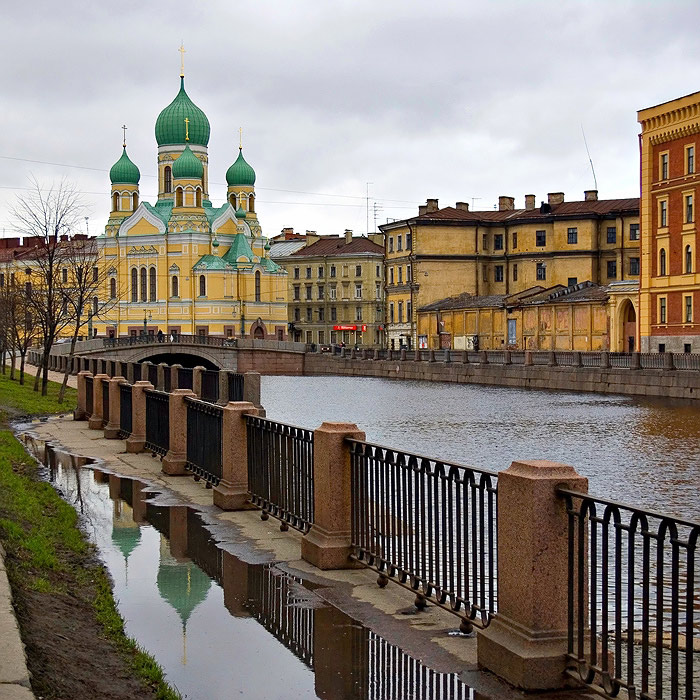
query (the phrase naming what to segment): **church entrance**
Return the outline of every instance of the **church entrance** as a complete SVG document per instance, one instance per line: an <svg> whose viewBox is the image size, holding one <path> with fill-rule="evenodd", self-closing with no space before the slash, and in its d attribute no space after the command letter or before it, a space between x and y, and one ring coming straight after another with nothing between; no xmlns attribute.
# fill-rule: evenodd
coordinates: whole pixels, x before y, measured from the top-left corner
<svg viewBox="0 0 700 700"><path fill-rule="evenodd" d="M635 352L636 336L636 312L633 305L629 300L624 300L620 313L620 317L622 346L621 350L624 352Z"/></svg>
<svg viewBox="0 0 700 700"><path fill-rule="evenodd" d="M264 330L259 326L257 326L254 330L254 339L258 339L260 340L264 339Z"/></svg>

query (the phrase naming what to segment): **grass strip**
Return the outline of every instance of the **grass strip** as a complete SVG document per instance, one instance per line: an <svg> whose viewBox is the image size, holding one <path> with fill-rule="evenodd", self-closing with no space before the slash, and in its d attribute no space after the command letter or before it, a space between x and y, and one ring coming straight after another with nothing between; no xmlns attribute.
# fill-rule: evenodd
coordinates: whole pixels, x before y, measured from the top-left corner
<svg viewBox="0 0 700 700"><path fill-rule="evenodd" d="M40 392L33 392L34 377L25 373L25 385L20 385L18 379L9 380L9 370L7 374L0 374L0 419L2 413L12 415L30 416L69 413L75 409L77 402L77 390L67 386L63 404L58 404L59 383L49 382L47 396L41 396Z"/></svg>
<svg viewBox="0 0 700 700"><path fill-rule="evenodd" d="M6 567L12 590L22 589L55 595L67 594L69 588L86 591L105 635L125 657L136 675L151 689L158 700L177 700L182 697L164 679L163 671L152 656L140 648L136 641L124 635L124 622L116 607L109 578L104 568L95 560L95 551L78 526L78 516L74 508L64 501L50 484L38 479L38 465L9 430L0 428L0 540L6 552ZM49 397L37 396L28 385L22 386L3 377L0 383L0 410L7 409L6 396L13 398L9 410L27 415L44 413L57 393L58 385L51 386Z"/></svg>

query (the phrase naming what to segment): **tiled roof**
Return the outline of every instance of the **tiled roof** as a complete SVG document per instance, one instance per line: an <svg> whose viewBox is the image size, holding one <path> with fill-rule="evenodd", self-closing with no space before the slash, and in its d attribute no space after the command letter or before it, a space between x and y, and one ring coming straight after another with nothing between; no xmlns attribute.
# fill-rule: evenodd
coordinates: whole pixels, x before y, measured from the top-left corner
<svg viewBox="0 0 700 700"><path fill-rule="evenodd" d="M548 205L552 211L542 213L539 206L533 209L469 211L452 207L447 207L431 212L427 212L408 220L417 222L438 221L455 221L472 222L485 221L509 223L514 220L540 220L544 221L559 217L564 218L575 216L603 216L621 212L631 215L639 212L639 198L565 202L561 204Z"/></svg>
<svg viewBox="0 0 700 700"><path fill-rule="evenodd" d="M293 257L328 256L355 255L365 253L371 253L383 256L384 249L379 245L364 237L353 237L350 243L346 243L344 237L338 237L336 238L325 238L318 241L293 253Z"/></svg>
<svg viewBox="0 0 700 700"><path fill-rule="evenodd" d="M507 295L491 295L477 296L467 293L463 293L458 295L439 300L426 305L420 308L419 311L427 311L470 308L493 307L502 307Z"/></svg>

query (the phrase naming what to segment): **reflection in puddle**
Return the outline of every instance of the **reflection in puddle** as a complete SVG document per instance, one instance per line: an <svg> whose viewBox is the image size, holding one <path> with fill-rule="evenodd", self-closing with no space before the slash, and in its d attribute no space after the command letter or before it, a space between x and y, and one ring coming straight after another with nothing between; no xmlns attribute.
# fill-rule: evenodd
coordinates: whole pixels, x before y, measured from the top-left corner
<svg viewBox="0 0 700 700"><path fill-rule="evenodd" d="M69 502L76 506L113 579L114 593L128 633L157 658L168 679L187 698L298 698L398 700L406 698L435 699L473 699L482 698L461 682L457 674L435 672L338 610L327 605L297 578L270 564L248 564L217 545L197 512L186 506L164 504L158 493L142 483L80 466L73 456L47 447L45 458L51 480Z"/></svg>

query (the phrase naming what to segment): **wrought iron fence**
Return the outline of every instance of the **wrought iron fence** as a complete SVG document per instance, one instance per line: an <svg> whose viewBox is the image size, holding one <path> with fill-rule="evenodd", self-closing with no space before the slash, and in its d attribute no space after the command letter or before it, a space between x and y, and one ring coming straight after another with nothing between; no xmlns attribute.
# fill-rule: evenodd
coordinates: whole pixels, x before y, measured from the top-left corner
<svg viewBox="0 0 700 700"><path fill-rule="evenodd" d="M697 698L700 691L700 659L695 658L700 641L700 573L697 552L700 524L560 488L559 493L565 500L569 519L568 536L569 561L568 582L568 647L569 675L608 698L616 697L624 688L630 698L688 700Z"/></svg>
<svg viewBox="0 0 700 700"><path fill-rule="evenodd" d="M215 403L219 397L219 372L212 370L204 370L201 375L201 396L203 400Z"/></svg>
<svg viewBox="0 0 700 700"><path fill-rule="evenodd" d="M93 377L87 375L85 378L86 402L86 413L89 418L93 414Z"/></svg>
<svg viewBox="0 0 700 700"><path fill-rule="evenodd" d="M188 368L180 367L178 370L178 387L182 389L193 389L193 372L192 368Z"/></svg>
<svg viewBox="0 0 700 700"><path fill-rule="evenodd" d="M416 605L423 606L426 598L462 617L462 630L469 631L473 624L485 628L496 610L496 592L497 533L496 528L497 474L453 464L356 440L349 440L351 448L352 512L352 543L355 559L379 572L382 577L392 579L417 593Z"/></svg>
<svg viewBox="0 0 700 700"><path fill-rule="evenodd" d="M629 353L615 352L609 352L609 362L611 367L629 368L631 363L630 355Z"/></svg>
<svg viewBox="0 0 700 700"><path fill-rule="evenodd" d="M109 389L110 384L109 380L102 379L102 418L103 426L105 426L109 421L110 416Z"/></svg>
<svg viewBox="0 0 700 700"><path fill-rule="evenodd" d="M125 383L119 385L120 399L120 426L118 434L120 439L124 439L130 436L132 431L132 385Z"/></svg>
<svg viewBox="0 0 700 700"><path fill-rule="evenodd" d="M640 367L644 369L663 369L665 361L664 353L640 353Z"/></svg>
<svg viewBox="0 0 700 700"><path fill-rule="evenodd" d="M228 373L228 401L242 401L244 396L244 378L242 374L231 372Z"/></svg>
<svg viewBox="0 0 700 700"><path fill-rule="evenodd" d="M306 533L313 522L314 507L313 484L313 431L303 428L276 422L256 416L247 415L248 479L252 502L262 508L264 517L270 514L282 521L283 525L288 525Z"/></svg>
<svg viewBox="0 0 700 700"><path fill-rule="evenodd" d="M696 370L700 369L700 354L690 353L675 353L673 356L673 360L674 368L680 370Z"/></svg>
<svg viewBox="0 0 700 700"><path fill-rule="evenodd" d="M600 353L588 352L581 352L581 362L582 366L587 367L601 367L601 358Z"/></svg>
<svg viewBox="0 0 700 700"><path fill-rule="evenodd" d="M144 379L150 382L154 386L152 387L158 388L158 366L150 363L148 364L143 364L142 367L142 378L144 373L143 369L147 367L147 373Z"/></svg>
<svg viewBox="0 0 700 700"><path fill-rule="evenodd" d="M146 390L146 433L145 448L156 454L165 455L169 448L169 394L155 390Z"/></svg>
<svg viewBox="0 0 700 700"><path fill-rule="evenodd" d="M187 447L186 468L198 478L203 478L208 484L218 485L222 476L222 428L223 410L221 406L189 397L185 397L187 409Z"/></svg>

